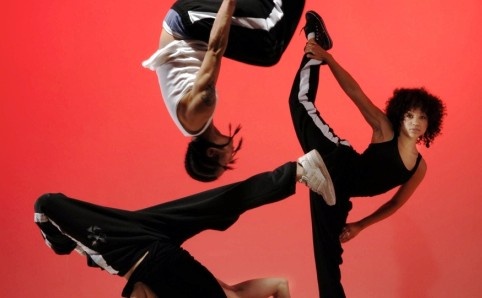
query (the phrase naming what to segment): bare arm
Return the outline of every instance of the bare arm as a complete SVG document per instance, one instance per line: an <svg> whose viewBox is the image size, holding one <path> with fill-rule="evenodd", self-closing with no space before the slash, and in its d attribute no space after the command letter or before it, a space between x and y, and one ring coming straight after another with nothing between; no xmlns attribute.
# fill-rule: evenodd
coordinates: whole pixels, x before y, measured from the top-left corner
<svg viewBox="0 0 482 298"><path fill-rule="evenodd" d="M254 279L242 282L238 284L230 286L221 281L217 280L223 288L228 298L266 298L270 297L279 298L290 298L289 286L287 280L283 278L261 278L257 279Z"/></svg>
<svg viewBox="0 0 482 298"><path fill-rule="evenodd" d="M424 178L427 168L426 162L422 159L419 166L414 174L407 182L402 185L391 199L370 215L357 222L351 223L346 225L340 236L340 241L345 242L352 239L360 232L367 227L376 223L392 215L402 206L406 203Z"/></svg>
<svg viewBox="0 0 482 298"><path fill-rule="evenodd" d="M376 106L372 102L366 95L359 85L351 75L334 59L332 55L327 52L312 40L311 40L306 44L305 51L310 59L311 58L324 61L328 66L342 89L358 108L367 122L371 127L373 131L372 138L372 142L382 142L392 139L393 135L393 130L389 121L385 114Z"/></svg>
<svg viewBox="0 0 482 298"><path fill-rule="evenodd" d="M130 294L130 298L158 298L158 296L145 284L141 282L136 282L134 285L134 287L132 293Z"/></svg>
<svg viewBox="0 0 482 298"><path fill-rule="evenodd" d="M236 4L236 0L223 0L215 19L210 35L207 51L191 91L182 100L178 112L179 117L184 126L188 129L194 131L200 130L212 115L214 111L216 102L215 87L219 74L221 65L221 61L227 46L228 42L231 23Z"/></svg>

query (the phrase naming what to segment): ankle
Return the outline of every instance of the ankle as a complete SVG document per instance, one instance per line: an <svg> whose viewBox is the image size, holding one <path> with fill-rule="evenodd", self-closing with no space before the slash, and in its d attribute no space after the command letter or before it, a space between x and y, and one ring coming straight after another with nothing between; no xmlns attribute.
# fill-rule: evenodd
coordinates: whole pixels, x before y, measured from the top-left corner
<svg viewBox="0 0 482 298"><path fill-rule="evenodd" d="M302 165L298 162L297 161L296 168L296 181L298 182L302 181L302 178L305 172L305 170Z"/></svg>

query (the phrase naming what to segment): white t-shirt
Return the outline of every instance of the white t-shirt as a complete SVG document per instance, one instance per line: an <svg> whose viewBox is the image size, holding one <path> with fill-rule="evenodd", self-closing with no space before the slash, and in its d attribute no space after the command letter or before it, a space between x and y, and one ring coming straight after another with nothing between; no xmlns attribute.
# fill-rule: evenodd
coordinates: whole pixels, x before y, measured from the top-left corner
<svg viewBox="0 0 482 298"><path fill-rule="evenodd" d="M187 131L180 122L177 115L177 107L179 102L182 98L192 87L198 73L207 50L207 43L195 40L175 40L163 48L158 50L148 59L142 63L143 67L155 71L158 77L161 93L169 113L175 123L185 136L197 136L203 133L212 121L212 116L202 129L194 134Z"/></svg>

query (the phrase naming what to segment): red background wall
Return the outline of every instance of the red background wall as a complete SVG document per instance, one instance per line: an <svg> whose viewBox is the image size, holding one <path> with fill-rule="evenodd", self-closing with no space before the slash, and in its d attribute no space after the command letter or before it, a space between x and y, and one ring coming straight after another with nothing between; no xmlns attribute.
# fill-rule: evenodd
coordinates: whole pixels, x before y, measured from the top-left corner
<svg viewBox="0 0 482 298"><path fill-rule="evenodd" d="M302 33L296 34L281 62L273 68L258 68L224 60L219 86L220 100L215 118L218 125L225 130L229 123L241 123L245 146L240 153L237 168L215 183L203 184L189 179L183 169L183 156L187 141L172 124L161 100L155 74L141 67L141 61L156 50L161 23L171 1L8 1L3 5L0 48L2 53L0 111L2 221L0 285L3 297L119 297L124 281L99 270L86 267L85 259L77 255L58 256L45 246L33 221L33 201L44 192L60 192L99 204L128 209L144 207L245 178L255 173L271 169L302 154L290 124L287 99L292 79L300 61L305 40ZM343 281L348 297L477 297L482 291L479 276L482 264L479 251L481 246L481 130L479 115L482 111L480 79L482 40L480 15L482 8L478 0L452 1L368 1L308 1L305 9L315 9L323 16L334 40L333 55L352 73L375 103L382 107L394 88L423 86L446 100L449 114L442 135L429 150L420 148L429 166L426 179L409 202L392 218L369 228L344 246ZM293 297L317 297L312 250L307 190L299 186L297 194L282 202L254 210L242 216L238 223L225 232L205 232L186 243L186 248L218 277L229 283L262 276L284 276L289 278ZM325 69L322 73L318 105L329 122L360 151L366 148L370 136L368 126ZM355 199L350 219L357 219L372 211L388 198L389 194L371 199Z"/></svg>

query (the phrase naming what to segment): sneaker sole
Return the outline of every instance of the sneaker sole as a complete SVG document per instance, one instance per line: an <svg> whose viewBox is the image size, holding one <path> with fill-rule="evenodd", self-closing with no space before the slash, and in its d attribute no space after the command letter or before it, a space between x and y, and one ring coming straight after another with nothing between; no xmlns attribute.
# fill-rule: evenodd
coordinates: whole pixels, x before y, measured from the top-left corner
<svg viewBox="0 0 482 298"><path fill-rule="evenodd" d="M336 204L336 196L333 183L331 177L327 168L322 158L319 153L315 150L312 151L314 151L313 155L315 156L309 155L307 159L307 160L318 168L319 168L324 177L325 177L327 184L326 192L322 193L323 198L328 205L332 206Z"/></svg>

